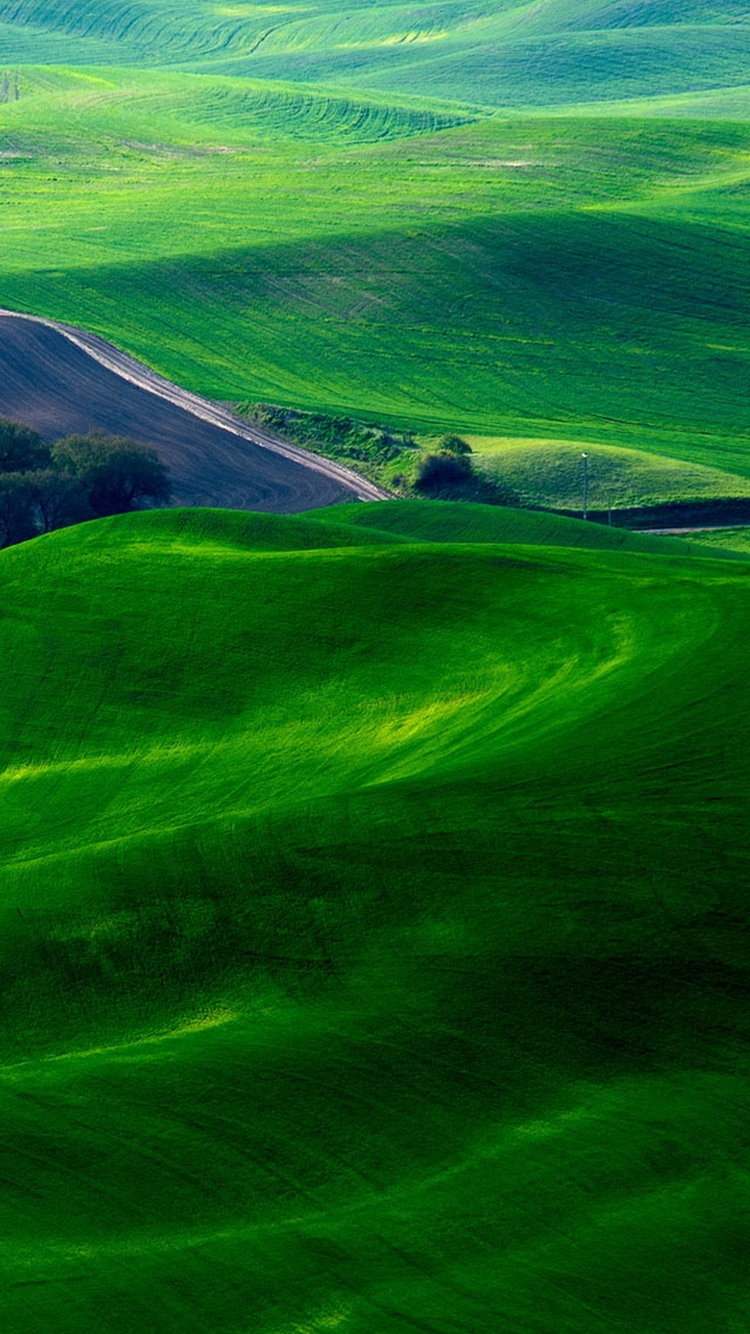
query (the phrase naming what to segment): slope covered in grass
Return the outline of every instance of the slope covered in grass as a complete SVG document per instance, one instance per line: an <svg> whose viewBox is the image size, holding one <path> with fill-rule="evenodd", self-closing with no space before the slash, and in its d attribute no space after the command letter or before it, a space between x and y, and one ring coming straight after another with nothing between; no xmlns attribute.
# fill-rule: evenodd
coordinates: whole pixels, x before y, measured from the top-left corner
<svg viewBox="0 0 750 1334"><path fill-rule="evenodd" d="M750 554L750 529L738 526L734 528L717 529L713 531L702 531L696 534L696 538L699 544L712 551L719 549L735 551L744 555Z"/></svg>
<svg viewBox="0 0 750 1334"><path fill-rule="evenodd" d="M596 442L717 469L748 477L748 257L744 200L750 160L747 129L743 124L574 117L500 119L462 104L284 84L173 73L25 71L21 101L0 105L1 171L11 187L3 210L0 291L2 304L60 318L99 331L180 383L214 398L268 402L394 421L419 429Z"/></svg>
<svg viewBox="0 0 750 1334"><path fill-rule="evenodd" d="M336 507L335 516L338 522L364 533L416 542L441 542L522 544L533 546L580 547L593 551L631 551L645 553L703 557L707 554L701 547L702 534L698 543L621 529L553 514L498 506L460 502L398 500L383 502L371 507L360 504L341 504ZM320 520L327 529L331 525L330 509L309 516L312 521ZM717 541L714 555L725 556Z"/></svg>
<svg viewBox="0 0 750 1334"><path fill-rule="evenodd" d="M166 0L133 0L125 6L94 0L83 12L75 0L12 0L4 8L0 46L24 60L55 59L83 64L99 60L136 65L175 65L264 78L356 83L400 92L411 87L442 98L463 97L500 107L570 105L582 100L650 97L663 92L691 93L746 84L750 36L746 7L738 0L715 3L601 3L597 0L546 0L544 6L493 0L468 6L460 0L432 3L348 4L338 0L247 5Z"/></svg>
<svg viewBox="0 0 750 1334"><path fill-rule="evenodd" d="M145 514L72 528L0 554L6 682L0 719L4 1023L0 1033L4 1166L3 1297L5 1328L92 1334L141 1327L159 1334L262 1334L335 1328L358 1334L532 1329L542 1334L709 1334L741 1328L748 1305L742 1205L747 1114L742 1074L747 956L741 933L747 872L747 628L750 582L745 562L490 542L485 511L467 537L466 511L403 507L418 542L356 528L344 509L326 520L189 511ZM430 515L440 515L440 542L429 538Z"/></svg>
<svg viewBox="0 0 750 1334"><path fill-rule="evenodd" d="M499 478L527 503L580 510L582 502L582 452L588 452L588 501L591 508L603 511L617 508L701 501L730 496L740 499L750 496L750 478L709 466L686 462L643 450L629 449L600 442L588 449L579 441L498 438L472 436L470 442L475 453L475 463L481 470Z"/></svg>

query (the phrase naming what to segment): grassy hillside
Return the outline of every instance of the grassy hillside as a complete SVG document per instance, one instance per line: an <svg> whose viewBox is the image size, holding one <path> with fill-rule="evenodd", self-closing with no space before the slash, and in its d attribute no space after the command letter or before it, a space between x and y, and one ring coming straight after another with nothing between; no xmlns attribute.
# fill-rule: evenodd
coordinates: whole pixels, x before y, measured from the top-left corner
<svg viewBox="0 0 750 1334"><path fill-rule="evenodd" d="M472 541L464 544L471 510L380 506L381 518L408 512L418 543L323 520L189 511L138 515L67 530L0 554L3 607L3 930L4 1324L10 1330L273 1333L337 1328L357 1334L494 1329L633 1334L713 1334L741 1329L747 1309L741 1154L748 1124L742 1070L747 955L737 925L744 912L748 578L745 562L486 542L488 515L477 510ZM438 512L441 542L424 541Z"/></svg>
<svg viewBox="0 0 750 1334"><path fill-rule="evenodd" d="M0 100L0 174L6 185L0 228L0 304L83 324L111 338L174 379L212 397L357 416L427 433L452 429L490 439L537 441L537 455L559 440L641 452L645 462L629 466L617 500L740 494L750 478L747 194L750 154L747 126L750 23L741 0L547 0L543 6L508 1L382 4L289 0L283 5L224 5L215 0L132 0L127 5L67 0L11 0L0 24L0 66L19 78L19 99ZM547 503L545 489L521 476L519 490Z"/></svg>
<svg viewBox="0 0 750 1334"><path fill-rule="evenodd" d="M695 541L636 532L552 514L485 504L400 499L374 505L346 504L336 506L335 517L338 523L361 533L365 539L394 540L417 542L462 542L584 548L591 551L632 551L641 553L705 557L708 553L703 549L704 533ZM733 540L725 544L730 550L724 550L718 538L711 555L726 557L742 547ZM329 532L332 524L329 510L321 510L310 515L312 522L321 522ZM732 530L723 529L722 534L731 535Z"/></svg>
<svg viewBox="0 0 750 1334"><path fill-rule="evenodd" d="M469 97L498 107L539 106L708 91L746 85L750 32L743 0L698 3L673 0L633 4L620 0L548 0L543 6L497 0L468 5L459 0L430 3L347 4L339 0L286 0L285 4L230 5L202 0L133 0L125 6L95 0L82 12L75 0L12 0L4 8L0 42L16 59L175 65L264 78L357 83L401 92L411 86L437 97Z"/></svg>
<svg viewBox="0 0 750 1334"><path fill-rule="evenodd" d="M750 554L750 529L738 527L726 529L718 529L714 531L703 531L696 535L697 540L700 545L713 551L718 549L733 550L743 555Z"/></svg>
<svg viewBox="0 0 750 1334"><path fill-rule="evenodd" d="M527 503L578 510L582 507L582 452L585 447L588 454L588 500L592 508L602 510L680 502L710 500L720 497L744 498L750 495L750 479L714 467L697 465L647 452L600 443L588 448L580 442L471 436L476 466L491 476L500 478Z"/></svg>
<svg viewBox="0 0 750 1334"><path fill-rule="evenodd" d="M3 209L0 302L93 327L189 387L222 399L270 402L385 420L420 430L600 443L730 472L729 488L748 475L748 256L744 202L750 154L743 123L582 117L501 118L473 105L253 80L127 71L23 70L21 100L0 105L1 170L11 188Z"/></svg>
<svg viewBox="0 0 750 1334"><path fill-rule="evenodd" d="M687 544L519 510L400 501L286 518L193 509L138 514L71 528L0 553L0 895L3 1334L414 1334L741 1334L748 1326L747 1128L748 626L750 591L747 536L717 532ZM8 0L0 17L0 304L95 329L186 387L227 402L275 404L434 437L468 433L480 464L538 503L578 505L581 450L591 452L591 505L750 495L750 256L747 229L750 22L744 0L439 0L435 3Z"/></svg>

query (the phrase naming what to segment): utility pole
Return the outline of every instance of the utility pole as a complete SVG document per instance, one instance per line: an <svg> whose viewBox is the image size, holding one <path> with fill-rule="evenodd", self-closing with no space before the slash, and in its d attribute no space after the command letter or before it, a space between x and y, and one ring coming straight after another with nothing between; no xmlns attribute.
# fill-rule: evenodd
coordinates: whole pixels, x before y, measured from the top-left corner
<svg viewBox="0 0 750 1334"><path fill-rule="evenodd" d="M583 502L582 519L588 520L588 453L582 452L583 476Z"/></svg>

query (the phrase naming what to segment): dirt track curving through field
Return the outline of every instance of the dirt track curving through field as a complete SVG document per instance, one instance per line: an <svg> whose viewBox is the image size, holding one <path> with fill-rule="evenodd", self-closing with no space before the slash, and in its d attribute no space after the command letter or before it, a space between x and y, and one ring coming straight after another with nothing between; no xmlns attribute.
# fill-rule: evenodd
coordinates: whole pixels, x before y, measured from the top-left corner
<svg viewBox="0 0 750 1334"><path fill-rule="evenodd" d="M344 466L292 446L267 431L246 424L222 407L178 387L96 335L54 321L0 310L0 414L30 425L50 439L95 429L126 436L155 447L172 472L174 503L290 513L355 499L380 500L386 493Z"/></svg>

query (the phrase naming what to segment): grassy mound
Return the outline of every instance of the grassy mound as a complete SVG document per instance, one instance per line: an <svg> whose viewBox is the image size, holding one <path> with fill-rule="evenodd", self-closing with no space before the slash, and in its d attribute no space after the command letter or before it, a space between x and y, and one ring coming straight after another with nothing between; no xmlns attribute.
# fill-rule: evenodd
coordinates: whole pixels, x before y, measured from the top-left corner
<svg viewBox="0 0 750 1334"><path fill-rule="evenodd" d="M602 510L672 503L698 502L731 496L739 499L750 497L750 479L721 469L678 460L647 451L600 443L593 447L574 441L500 439L474 436L470 441L480 468L501 479L528 503L567 509L580 509L582 502L582 447L588 451L588 500L591 508Z"/></svg>
<svg viewBox="0 0 750 1334"><path fill-rule="evenodd" d="M4 1306L7 1328L76 1334L134 1328L195 1334L339 1329L358 1334L485 1329L701 1334L742 1325L746 1274L741 1151L748 1124L742 1073L747 955L737 926L745 913L749 578L745 562L538 545L547 522L564 540L583 525L528 515L538 544L526 547L501 513L439 505L332 510L330 520L188 511L131 516L64 531L0 554L0 647L7 672L0 719L4 1022L0 1035L5 1146ZM410 532L384 533L398 513Z"/></svg>
<svg viewBox="0 0 750 1334"><path fill-rule="evenodd" d="M347 525L353 525L364 534L398 537L415 542L456 542L518 544L537 546L578 547L593 551L623 551L705 557L708 553L702 549L703 533L696 542L636 532L551 514L498 506L458 502L397 500L374 505L344 504L336 507L336 516ZM329 528L330 511L322 510L309 516ZM720 557L730 555L717 540L713 554Z"/></svg>

